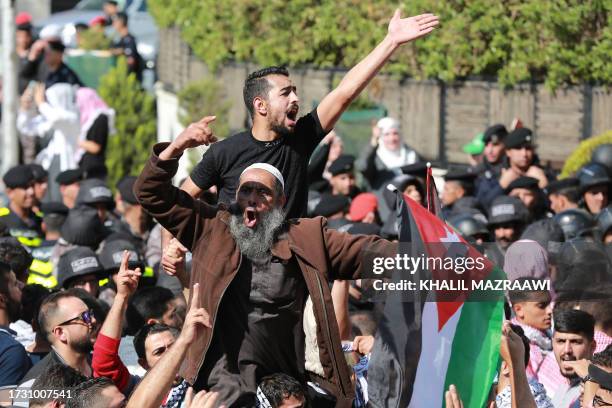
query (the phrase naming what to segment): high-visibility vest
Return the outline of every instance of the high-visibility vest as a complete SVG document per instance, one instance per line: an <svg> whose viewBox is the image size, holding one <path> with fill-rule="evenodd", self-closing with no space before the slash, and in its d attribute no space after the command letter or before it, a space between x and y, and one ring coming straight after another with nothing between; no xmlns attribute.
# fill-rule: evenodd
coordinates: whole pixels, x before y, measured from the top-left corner
<svg viewBox="0 0 612 408"><path fill-rule="evenodd" d="M30 229L20 228L8 228L10 235L16 238L21 244L30 248L35 248L41 245L43 241L38 232ZM9 215L12 211L7 207L0 207L0 217L4 217Z"/></svg>
<svg viewBox="0 0 612 408"><path fill-rule="evenodd" d="M34 259L30 267L30 272L27 280L27 284L39 284L48 288L51 289L55 288L58 284L56 277L53 274L53 266L52 262L48 261L43 261L38 259Z"/></svg>

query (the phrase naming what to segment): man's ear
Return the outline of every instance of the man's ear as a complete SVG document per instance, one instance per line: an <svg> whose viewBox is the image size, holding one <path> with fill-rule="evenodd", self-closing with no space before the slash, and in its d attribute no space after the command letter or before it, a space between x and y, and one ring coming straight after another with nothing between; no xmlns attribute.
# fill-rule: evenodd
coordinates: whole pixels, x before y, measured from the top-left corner
<svg viewBox="0 0 612 408"><path fill-rule="evenodd" d="M59 326L53 328L51 335L55 337L65 344L68 340L66 331L63 327Z"/></svg>
<svg viewBox="0 0 612 408"><path fill-rule="evenodd" d="M510 370L506 362L504 361L501 362L500 371L501 375L505 376L503 377L508 377L510 374Z"/></svg>
<svg viewBox="0 0 612 408"><path fill-rule="evenodd" d="M280 198L279 200L281 208L282 207L284 207L286 203L286 197L284 193Z"/></svg>
<svg viewBox="0 0 612 408"><path fill-rule="evenodd" d="M141 367L147 371L150 369L150 368L145 358L138 358L138 363Z"/></svg>
<svg viewBox="0 0 612 408"><path fill-rule="evenodd" d="M267 104L265 100L261 97L257 96L253 100L254 111L258 113L263 116L267 116Z"/></svg>
<svg viewBox="0 0 612 408"><path fill-rule="evenodd" d="M524 318L524 311L523 306L521 303L517 303L512 305L512 308L517 318L522 319Z"/></svg>
<svg viewBox="0 0 612 408"><path fill-rule="evenodd" d="M3 293L0 293L0 307L6 310L8 302L7 299L7 295Z"/></svg>

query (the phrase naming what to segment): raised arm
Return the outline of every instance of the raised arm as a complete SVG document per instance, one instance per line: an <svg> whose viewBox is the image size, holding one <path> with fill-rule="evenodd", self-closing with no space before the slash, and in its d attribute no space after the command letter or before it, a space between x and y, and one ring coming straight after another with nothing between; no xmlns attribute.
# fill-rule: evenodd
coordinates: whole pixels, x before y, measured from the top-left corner
<svg viewBox="0 0 612 408"><path fill-rule="evenodd" d="M187 350L198 334L201 333L201 326L211 327L209 316L205 309L200 307L199 296L199 289L198 284L195 284L192 291L193 294L190 308L185 320L181 333L174 344L167 350L159 361L148 373L140 383L128 401L127 407L142 408L157 408L161 406L164 398L169 392L176 375L185 357Z"/></svg>
<svg viewBox="0 0 612 408"><path fill-rule="evenodd" d="M135 183L134 192L140 204L165 228L188 248L190 249L204 227L205 219L214 217L216 213L216 208L194 198L186 192L173 186L172 179L178 167L178 159L186 149L215 142L216 138L208 125L215 117L205 117L200 121L189 125L172 143L161 143L156 145L152 156Z"/></svg>
<svg viewBox="0 0 612 408"><path fill-rule="evenodd" d="M323 99L317 108L317 113L322 127L326 132L332 129L342 113L368 84L392 55L399 46L424 36L431 32L438 24L438 17L432 14L424 14L402 19L400 15L400 11L398 8L389 23L387 36L375 47L373 51L347 73L336 89L335 89Z"/></svg>
<svg viewBox="0 0 612 408"><path fill-rule="evenodd" d="M123 326L123 320L127 307L129 297L136 291L141 273L140 268L133 270L129 270L128 265L130 253L125 250L118 275L117 292L111 308L103 324L94 347L92 366L95 377L107 377L111 379L120 390L125 393L131 388L130 383L131 377L128 370L120 359L118 352Z"/></svg>

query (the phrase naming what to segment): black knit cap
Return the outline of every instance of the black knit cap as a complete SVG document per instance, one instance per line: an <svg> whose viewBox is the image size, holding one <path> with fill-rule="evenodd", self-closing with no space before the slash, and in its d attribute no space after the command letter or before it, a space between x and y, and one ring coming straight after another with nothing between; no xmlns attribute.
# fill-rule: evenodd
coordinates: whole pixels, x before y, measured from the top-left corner
<svg viewBox="0 0 612 408"><path fill-rule="evenodd" d="M107 276L99 259L91 248L79 246L68 251L61 256L58 263L58 285L67 289L72 281L81 276L90 274L94 274L100 279Z"/></svg>
<svg viewBox="0 0 612 408"><path fill-rule="evenodd" d="M4 183L7 188L27 188L30 184L34 182L34 175L30 166L28 165L19 165L9 169L4 175L3 178Z"/></svg>

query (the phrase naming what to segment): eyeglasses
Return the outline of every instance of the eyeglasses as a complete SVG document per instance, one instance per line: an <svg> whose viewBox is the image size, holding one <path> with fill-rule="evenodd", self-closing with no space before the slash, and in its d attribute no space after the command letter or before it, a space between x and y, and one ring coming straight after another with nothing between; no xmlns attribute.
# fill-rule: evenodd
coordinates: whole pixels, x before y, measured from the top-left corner
<svg viewBox="0 0 612 408"><path fill-rule="evenodd" d="M57 326L67 325L78 320L80 320L84 323L88 325L92 324L93 323L93 319L95 318L93 310L90 309L83 312L77 316L62 323Z"/></svg>

